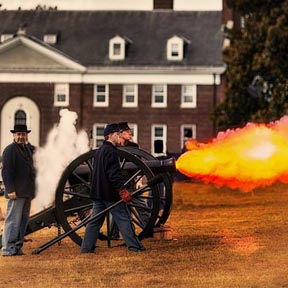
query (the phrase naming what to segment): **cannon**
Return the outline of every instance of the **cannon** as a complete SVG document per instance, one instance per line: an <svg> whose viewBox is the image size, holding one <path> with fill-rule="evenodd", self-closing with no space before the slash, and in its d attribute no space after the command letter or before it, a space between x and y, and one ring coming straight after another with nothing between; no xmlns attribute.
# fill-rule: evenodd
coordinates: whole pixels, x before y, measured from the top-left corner
<svg viewBox="0 0 288 288"><path fill-rule="evenodd" d="M127 205L130 211L136 234L141 239L153 235L153 228L162 225L167 221L172 207L172 180L171 173L176 171L174 159L158 160L146 151L133 147L120 147L118 151L121 169L126 181L125 186L132 194L132 199ZM84 227L89 221L92 206L92 202L89 195L90 191L93 165L95 150L92 150L79 156L69 164L63 173L58 183L55 195L55 200L54 205L45 209L30 217L26 233L26 235L37 231L45 227L58 226L58 236L54 239L36 249L33 253L38 254L55 243L68 236L77 244L81 245L82 239L84 235ZM112 207L108 207L106 212L106 226L99 239L107 241L107 246L111 248L112 234L114 223L109 212ZM63 228L65 234L60 234Z"/></svg>

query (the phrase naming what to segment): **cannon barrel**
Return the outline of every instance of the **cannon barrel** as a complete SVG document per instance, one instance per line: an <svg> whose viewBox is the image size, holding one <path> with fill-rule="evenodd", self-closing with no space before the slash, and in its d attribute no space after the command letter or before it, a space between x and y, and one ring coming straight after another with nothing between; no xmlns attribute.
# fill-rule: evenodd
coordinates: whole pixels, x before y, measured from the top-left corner
<svg viewBox="0 0 288 288"><path fill-rule="evenodd" d="M161 159L149 160L143 162L156 174L166 172L172 172L170 173L176 172L176 162L175 158L170 158L166 159ZM139 169L135 164L131 162L128 162L122 167L126 170L134 170Z"/></svg>
<svg viewBox="0 0 288 288"><path fill-rule="evenodd" d="M171 158L160 160L161 159L156 159L143 161L152 171L155 174L164 173L168 172L172 173L176 172L176 162L175 158L171 157ZM89 174L91 171L89 167L84 164L79 166L75 169L76 174L86 179ZM129 172L133 172L134 170L138 170L139 168L135 163L131 162L125 162L125 163L122 168L127 171ZM79 180L75 176L75 174L69 177L69 181L71 185L72 184L78 183Z"/></svg>

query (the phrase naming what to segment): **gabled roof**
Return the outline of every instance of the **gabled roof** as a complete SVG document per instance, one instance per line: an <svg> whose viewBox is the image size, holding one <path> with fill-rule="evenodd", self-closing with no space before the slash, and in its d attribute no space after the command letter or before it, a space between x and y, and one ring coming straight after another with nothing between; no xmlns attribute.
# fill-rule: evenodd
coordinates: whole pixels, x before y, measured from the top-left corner
<svg viewBox="0 0 288 288"><path fill-rule="evenodd" d="M20 35L22 36L17 36L6 41L0 45L0 69L2 70L25 69L26 71L35 69L43 71L56 70L61 71L65 71L70 70L70 72L84 72L86 68L71 59L67 56L63 55L61 51L57 51L57 50L35 39L29 38L24 35Z"/></svg>
<svg viewBox="0 0 288 288"><path fill-rule="evenodd" d="M26 23L26 36L35 37L42 41L44 35L52 31L59 31L59 40L53 47L85 66L111 67L116 66L164 66L181 66L185 67L196 66L223 66L222 54L223 36L221 29L221 11L200 12L190 11L0 11L0 34L13 31L17 32L19 25ZM124 35L132 41L126 59L120 63L109 60L109 41L116 35ZM184 60L179 62L168 61L166 55L166 41L175 35L180 35L191 42L186 47Z"/></svg>

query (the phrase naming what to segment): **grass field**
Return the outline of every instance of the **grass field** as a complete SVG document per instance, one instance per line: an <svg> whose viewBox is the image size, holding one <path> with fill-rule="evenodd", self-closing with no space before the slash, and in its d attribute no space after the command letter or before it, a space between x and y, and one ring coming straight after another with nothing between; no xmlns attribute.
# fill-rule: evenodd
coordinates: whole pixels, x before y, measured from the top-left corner
<svg viewBox="0 0 288 288"><path fill-rule="evenodd" d="M62 241L61 246L55 245L44 251L39 255L31 255L33 250L57 235L56 228L45 228L26 237L33 241L25 243L24 251L27 255L20 257L0 257L0 287L10 288L21 287L73 287L174 287L249 287L258 288L288 287L288 186L279 184L263 189L256 190L252 193L245 193L225 188L218 189L213 186L197 183L174 183L174 200L173 209L167 223L172 229L173 240L169 241L155 238L143 240L144 245L149 249L143 253L128 252L125 247L99 248L96 254L80 254L79 247L68 238ZM0 201L1 208L5 207L3 196Z"/></svg>

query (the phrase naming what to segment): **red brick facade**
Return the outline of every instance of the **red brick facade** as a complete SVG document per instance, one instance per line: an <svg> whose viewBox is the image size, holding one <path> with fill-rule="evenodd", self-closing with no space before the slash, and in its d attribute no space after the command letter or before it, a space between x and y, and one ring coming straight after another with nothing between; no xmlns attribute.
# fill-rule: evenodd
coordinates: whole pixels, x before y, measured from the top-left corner
<svg viewBox="0 0 288 288"><path fill-rule="evenodd" d="M78 114L78 128L82 128L87 131L91 130L94 123L109 123L114 122L127 121L138 125L138 142L144 150L151 151L151 125L156 124L167 124L167 148L169 152L178 153L181 149L181 145L180 128L182 124L196 124L197 141L207 141L213 137L213 126L210 117L213 110L213 85L197 85L197 108L180 108L181 96L181 85L167 85L167 108L151 108L151 95L152 85L138 85L138 107L132 108L122 107L122 85L118 84L109 85L109 107L93 107L93 84L70 84L69 110L74 111ZM47 134L54 124L59 121L59 113L60 107L54 107L54 85L45 83L34 84L30 83L0 83L0 108L10 99L17 96L24 96L34 101L38 106L40 113L40 145L44 144L46 140ZM217 97L222 88L217 86Z"/></svg>

